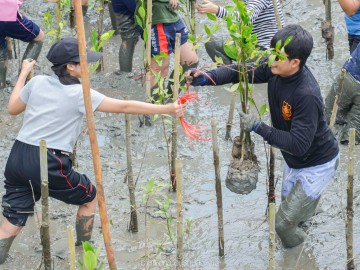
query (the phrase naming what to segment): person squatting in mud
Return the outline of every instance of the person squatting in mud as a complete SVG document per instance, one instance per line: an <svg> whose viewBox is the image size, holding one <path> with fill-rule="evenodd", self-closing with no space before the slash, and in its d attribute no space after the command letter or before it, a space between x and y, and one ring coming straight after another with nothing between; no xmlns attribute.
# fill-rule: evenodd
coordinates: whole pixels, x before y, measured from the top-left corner
<svg viewBox="0 0 360 270"><path fill-rule="evenodd" d="M257 34L258 42L257 46L262 50L270 49L270 43L272 38L278 30L275 12L273 4L273 0L245 0L244 2L250 14L250 19L253 24L253 28L252 33ZM226 41L221 37L216 35L212 35L210 41L205 44L206 51L213 61L215 62L215 56L222 58L224 65L228 65L232 63L233 59L226 55L224 48L224 44ZM197 10L200 14L209 13L213 13L219 18L223 18L228 15L228 11L223 7L217 5L208 0L204 0L201 4L197 6ZM285 25L280 2L276 1L282 28Z"/></svg>
<svg viewBox="0 0 360 270"><path fill-rule="evenodd" d="M349 142L349 128L355 128L356 132L356 142L360 143L360 46L359 44L345 63L344 62L343 68L344 76L338 75L325 99L325 105L327 122L329 123L336 95L338 95L338 109L334 126L334 131L340 143L345 144Z"/></svg>
<svg viewBox="0 0 360 270"><path fill-rule="evenodd" d="M151 70L151 85L152 89L158 88L155 82L155 75L160 72L163 78L167 77L170 61L169 57L163 59L160 66L154 58L154 57L163 53L169 56L175 49L175 40L177 32L181 34L180 49L180 62L184 72L197 66L198 62L198 57L192 44L188 42L188 30L180 18L176 11L178 7L178 0L153 0L152 5L152 18L151 41L151 53L152 57L150 66ZM141 3L141 0L136 0L137 6L137 11ZM155 100L158 95L154 95ZM168 85L168 91L171 89Z"/></svg>
<svg viewBox="0 0 360 270"><path fill-rule="evenodd" d="M289 248L294 247L304 242L307 234L297 225L313 216L316 210L321 194L334 177L339 161L339 153L338 144L327 124L324 112L324 104L318 83L305 64L313 48L313 37L299 25L289 25L277 32L271 41L271 47L275 48L276 43L281 39L282 45L288 37L292 36L292 41L284 48L287 59L274 61L270 68L266 63L255 68L250 64L247 78L255 83L268 83L268 101L273 128L266 124L254 115L241 113L241 123L244 130L249 132L253 131L264 138L270 145L280 149L284 159L283 179L281 195L282 200L276 215L276 231L280 238L284 247ZM191 71L187 77L188 82L195 86L211 85L215 83L219 85L239 82L238 69L238 64L234 64L229 67L222 67L206 72L206 75L196 70Z"/></svg>
<svg viewBox="0 0 360 270"><path fill-rule="evenodd" d="M56 75L50 76L39 75L33 78L25 85L26 78L33 68L36 62L32 59L23 61L21 71L8 103L8 110L11 115L17 115L24 112L23 124L15 141L8 159L5 170L5 188L6 192L2 200L3 213L4 217L0 226L0 263L4 262L14 239L25 225L28 217L34 210L34 198L37 202L41 197L40 182L39 141L45 138L48 148L47 153L49 181L49 196L69 204L79 205L76 220L77 245L91 238L93 224L96 207L96 189L87 176L74 171L69 155L73 150L74 145L81 130L82 121L85 111L83 94L80 80L81 72L77 38L64 38L52 45L47 55L47 59L53 64L52 69ZM94 111L119 113L142 114L175 114L179 116L183 115L183 106L177 102L165 105L158 105L135 101L125 101L111 98L91 89L92 107ZM87 51L88 61L94 62L101 58L101 53Z"/></svg>
<svg viewBox="0 0 360 270"><path fill-rule="evenodd" d="M7 50L6 37L17 39L29 43L23 56L23 60L29 58L37 60L41 50L44 38L44 32L40 29L38 25L33 22L19 12L19 8L22 4L22 0L0 0L0 70L0 89L5 88L6 86L7 60Z"/></svg>

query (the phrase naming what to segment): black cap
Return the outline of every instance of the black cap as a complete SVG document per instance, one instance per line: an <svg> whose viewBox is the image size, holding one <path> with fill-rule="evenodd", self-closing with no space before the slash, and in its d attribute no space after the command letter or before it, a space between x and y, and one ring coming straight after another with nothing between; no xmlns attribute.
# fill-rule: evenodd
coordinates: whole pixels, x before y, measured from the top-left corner
<svg viewBox="0 0 360 270"><path fill-rule="evenodd" d="M55 43L51 47L47 55L47 59L55 65L60 65L69 63L73 62L78 63L80 62L79 52L79 48L77 39L72 37L66 37ZM102 57L102 53L87 50L87 62L95 62Z"/></svg>

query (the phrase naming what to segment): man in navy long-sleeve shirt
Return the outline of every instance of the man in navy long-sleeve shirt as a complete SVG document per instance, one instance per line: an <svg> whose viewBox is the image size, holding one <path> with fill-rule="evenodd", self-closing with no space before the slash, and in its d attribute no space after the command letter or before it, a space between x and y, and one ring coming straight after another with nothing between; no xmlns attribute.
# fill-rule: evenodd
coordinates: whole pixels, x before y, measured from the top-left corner
<svg viewBox="0 0 360 270"><path fill-rule="evenodd" d="M304 64L311 52L313 45L313 40L310 34L299 25L288 25L276 33L271 42L272 48L280 39L284 43L289 36L293 37L291 42L284 48L288 59L278 61L274 61L270 67L264 64L248 72L249 81L256 83L268 83L268 100L273 127L266 125L253 115L246 115L242 113L242 121L245 131L253 131L260 135L271 145L280 149L285 160L284 169L284 176L282 188L282 202L276 215L276 230L285 247L293 247L302 243L307 235L298 227L299 223L311 217L315 212L321 194L335 174L339 156L338 144L327 124L324 112L324 104L318 83L310 71ZM239 82L238 67L236 63L231 67L220 68L207 72L207 77L198 72L192 72L193 78L192 85L211 85L213 81L217 85Z"/></svg>

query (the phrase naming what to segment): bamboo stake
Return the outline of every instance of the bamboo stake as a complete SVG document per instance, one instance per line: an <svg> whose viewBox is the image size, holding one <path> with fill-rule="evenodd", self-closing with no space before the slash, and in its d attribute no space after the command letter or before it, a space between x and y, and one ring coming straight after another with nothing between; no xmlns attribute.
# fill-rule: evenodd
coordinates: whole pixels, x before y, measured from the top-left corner
<svg viewBox="0 0 360 270"><path fill-rule="evenodd" d="M146 47L146 77L145 81L146 91L146 95L145 99L147 103L151 101L151 71L152 73L151 66L151 39L152 17L152 0L146 0L147 5L146 10L146 30L147 34ZM150 116L148 115L144 115L144 121L146 126L151 126Z"/></svg>
<svg viewBox="0 0 360 270"><path fill-rule="evenodd" d="M41 241L43 248L43 255L44 265L46 270L51 270L52 261L51 257L50 244L49 219L49 204L48 199L49 195L48 182L48 168L47 155L46 140L40 140L40 163L41 185L42 211L42 221L40 231L41 237Z"/></svg>
<svg viewBox="0 0 360 270"><path fill-rule="evenodd" d="M233 119L235 104L236 92L233 92L231 95L230 106L229 111L228 118L226 126L226 131L225 140L229 140L231 137L231 132Z"/></svg>
<svg viewBox="0 0 360 270"><path fill-rule="evenodd" d="M81 0L74 0L76 23L78 33L79 51L82 83L84 98L87 124L91 147L92 152L97 194L98 203L105 248L106 248L108 262L111 270L117 269L113 249L112 247L106 205L102 181L101 163L96 134L95 125L90 92L90 87L89 72L88 68L84 27Z"/></svg>
<svg viewBox="0 0 360 270"><path fill-rule="evenodd" d="M332 26L331 9L331 0L324 0L326 18L324 22L322 22L322 35L326 42L327 47L327 51L326 56L327 54L327 59L333 59L334 55L333 41L334 39L334 27Z"/></svg>
<svg viewBox="0 0 360 270"><path fill-rule="evenodd" d="M60 40L61 32L60 23L62 18L61 17L61 0L59 0L55 3L57 4L56 7L56 41L59 41Z"/></svg>
<svg viewBox="0 0 360 270"><path fill-rule="evenodd" d="M176 185L176 190L177 212L177 264L176 269L178 270L182 270L183 268L183 200L182 179L182 163L180 160L176 160L176 174L177 178Z"/></svg>
<svg viewBox="0 0 360 270"><path fill-rule="evenodd" d="M269 170L269 188L268 201L268 205L270 205L270 203L275 203L275 179L274 181L275 176L274 172L275 166L275 158L274 151L273 147L270 146Z"/></svg>
<svg viewBox="0 0 360 270"><path fill-rule="evenodd" d="M69 252L69 262L70 270L75 270L76 268L75 264L76 262L75 246L74 239L74 231L73 226L69 225L68 227L67 225L68 244Z"/></svg>
<svg viewBox="0 0 360 270"><path fill-rule="evenodd" d="M126 143L127 165L127 180L129 192L130 202L130 207L131 213L130 218L129 231L134 232L138 232L138 226L137 211L135 195L135 187L133 178L132 157L131 136L131 121L130 116L129 114L125 114L125 118L126 132L125 130L126 138ZM125 97L126 100L128 100L128 97Z"/></svg>
<svg viewBox="0 0 360 270"><path fill-rule="evenodd" d="M272 0L275 14L276 20L276 22L278 30L282 29L282 26L279 12L277 4L277 0Z"/></svg>
<svg viewBox="0 0 360 270"><path fill-rule="evenodd" d="M333 106L329 125L330 129L333 129L336 119L337 111L338 111L339 97L341 97L342 92L343 90L343 86L345 71L345 69L342 69L340 75L339 83L339 87L337 90Z"/></svg>
<svg viewBox="0 0 360 270"><path fill-rule="evenodd" d="M196 34L196 23L195 18L196 4L196 0L192 0L190 1L191 3L191 20L190 24L191 28L191 34L195 36Z"/></svg>
<svg viewBox="0 0 360 270"><path fill-rule="evenodd" d="M275 268L275 251L276 247L275 232L275 216L276 208L275 203L270 203L269 206L269 268L270 270L274 270Z"/></svg>
<svg viewBox="0 0 360 270"><path fill-rule="evenodd" d="M175 169L177 154L177 120L175 116L173 117L172 126L172 134L171 155L171 167L170 180L172 187L172 191L175 192L176 190L176 173ZM179 82L180 68L180 44L181 34L177 32L175 42L175 50L174 71L174 75L173 80L174 78L173 91L173 98L175 101L178 97Z"/></svg>
<svg viewBox="0 0 360 270"><path fill-rule="evenodd" d="M354 263L353 252L353 218L354 214L353 203L353 191L354 169L354 161L355 139L355 129L350 127L349 134L349 149L348 172L347 195L347 209L346 232L347 254L347 270L351 270L355 269Z"/></svg>
<svg viewBox="0 0 360 270"><path fill-rule="evenodd" d="M221 181L220 172L220 164L219 153L217 127L217 122L215 118L211 118L212 135L213 153L215 172L215 186L217 201L218 223L218 232L219 256L224 256L224 231L223 218L222 195Z"/></svg>

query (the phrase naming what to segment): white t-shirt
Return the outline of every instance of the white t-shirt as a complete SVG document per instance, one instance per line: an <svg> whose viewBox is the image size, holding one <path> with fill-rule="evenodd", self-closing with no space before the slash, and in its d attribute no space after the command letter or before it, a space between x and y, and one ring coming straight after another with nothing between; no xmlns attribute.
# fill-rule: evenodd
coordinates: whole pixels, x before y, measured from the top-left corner
<svg viewBox="0 0 360 270"><path fill-rule="evenodd" d="M82 86L81 84L65 85L61 84L57 76L48 76L38 75L29 81L20 92L20 99L27 105L24 114L23 124L17 138L17 140L27 144L38 146L41 139L45 139L47 144L47 148L56 149L69 152L72 152L76 141L81 131L82 120L85 113L85 109ZM106 96L91 89L92 107L94 112Z"/></svg>

